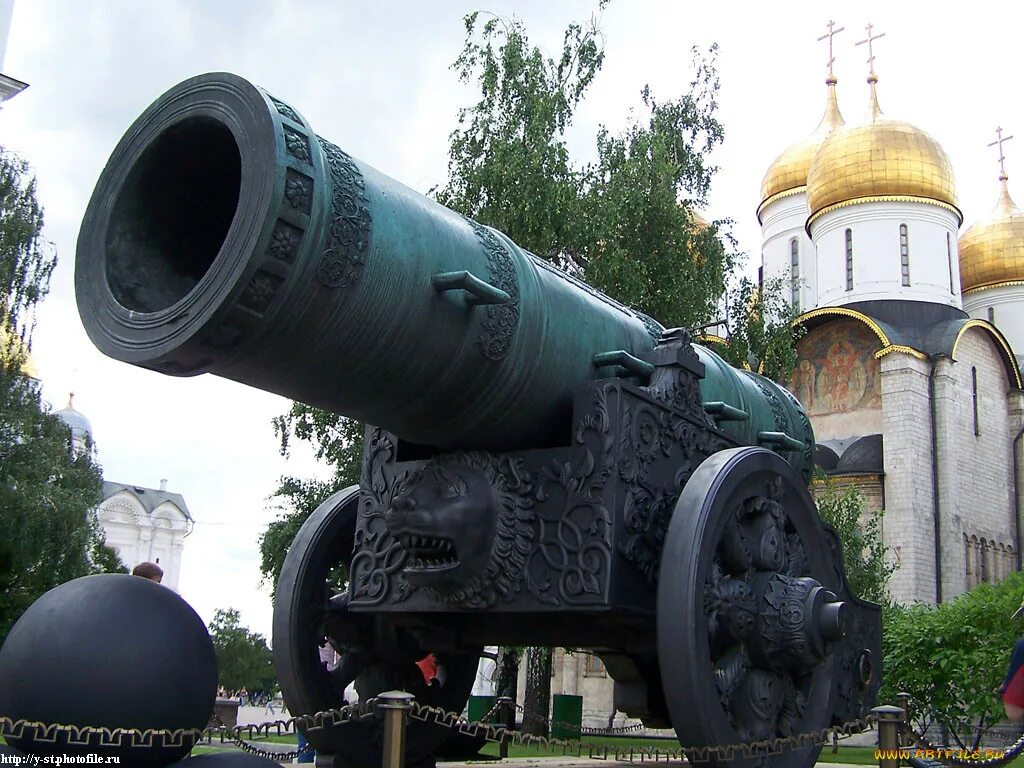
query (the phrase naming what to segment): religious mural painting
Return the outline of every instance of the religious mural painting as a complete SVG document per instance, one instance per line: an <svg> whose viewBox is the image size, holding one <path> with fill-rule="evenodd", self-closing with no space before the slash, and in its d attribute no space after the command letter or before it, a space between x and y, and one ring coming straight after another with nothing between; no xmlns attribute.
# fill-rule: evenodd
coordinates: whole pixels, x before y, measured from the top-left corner
<svg viewBox="0 0 1024 768"><path fill-rule="evenodd" d="M880 362L874 355L881 346L876 336L861 321L844 319L820 326L810 331L797 345L798 361L787 386L804 405L810 415L817 439L841 438L881 432L881 387Z"/></svg>

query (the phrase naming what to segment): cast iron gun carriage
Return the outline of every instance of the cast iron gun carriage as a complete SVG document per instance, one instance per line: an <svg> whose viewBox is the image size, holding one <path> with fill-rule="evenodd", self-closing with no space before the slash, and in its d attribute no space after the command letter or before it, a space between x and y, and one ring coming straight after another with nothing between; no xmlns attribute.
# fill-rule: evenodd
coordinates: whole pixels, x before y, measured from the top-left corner
<svg viewBox="0 0 1024 768"><path fill-rule="evenodd" d="M751 372L733 369L681 330L668 330L519 248L503 234L459 215L383 175L320 137L293 107L234 75L212 74L185 81L157 100L127 131L98 181L79 238L76 285L81 316L93 343L111 357L179 377L209 372L362 420L367 426L361 482L330 497L306 522L290 549L277 590L273 644L280 685L293 715L336 707L347 682L367 697L387 688L416 687L413 662L433 651L442 664L444 685L416 690L424 701L458 712L469 694L481 645L546 645L589 649L603 660L615 686L615 706L653 727L674 727L684 746L729 744L807 733L862 716L874 702L880 677L880 612L850 592L835 534L821 522L808 490L815 441L805 411L788 391ZM309 733L314 745L357 765L374 763L372 727L348 724ZM769 759L778 766L811 765L820 747L806 746ZM427 757L444 734L423 724L409 739ZM336 670L328 672L316 652L325 637L344 653ZM347 572L347 589L330 587L339 565Z"/></svg>

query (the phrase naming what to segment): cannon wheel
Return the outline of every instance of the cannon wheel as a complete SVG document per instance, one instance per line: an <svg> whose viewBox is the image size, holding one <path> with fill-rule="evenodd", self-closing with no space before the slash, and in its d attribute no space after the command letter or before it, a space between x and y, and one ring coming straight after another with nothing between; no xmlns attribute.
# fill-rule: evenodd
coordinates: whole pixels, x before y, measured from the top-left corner
<svg viewBox="0 0 1024 768"><path fill-rule="evenodd" d="M386 620L347 612L347 594L334 594L327 577L338 564L348 564L352 554L358 510L359 486L352 486L330 496L307 519L293 541L284 561L276 592L273 622L273 653L275 669L286 706L294 717L344 706L344 688L320 660L318 649L326 639L328 624L335 630L339 622L350 625L354 635L389 629ZM356 680L356 690L371 696L393 687L405 688L424 704L460 713L469 696L478 664L478 654L444 654L447 679L439 691L436 685L428 688L411 657L389 661L377 655ZM304 730L310 743L318 752L336 755L336 764L365 768L380 766L383 731L381 717L372 717L320 729ZM433 764L433 752L452 732L446 727L413 719L408 722L406 765ZM339 670L353 654L343 654Z"/></svg>
<svg viewBox="0 0 1024 768"><path fill-rule="evenodd" d="M675 507L662 553L657 600L657 637L661 678L671 719L683 747L723 746L817 731L832 724L830 700L834 670L832 643L845 633L843 608L835 600L834 570L815 505L797 473L779 455L758 447L724 450L706 459L688 481ZM777 755L718 757L702 764L732 768L811 768L821 749L820 745L786 750ZM833 605L832 624L818 622L821 600ZM825 638L813 636L818 626L829 626ZM817 655L799 656L818 641ZM793 626L804 626L809 635L792 634ZM702 756L696 750L690 754L692 763ZM825 586L809 596L815 585ZM819 600L809 609L807 600Z"/></svg>

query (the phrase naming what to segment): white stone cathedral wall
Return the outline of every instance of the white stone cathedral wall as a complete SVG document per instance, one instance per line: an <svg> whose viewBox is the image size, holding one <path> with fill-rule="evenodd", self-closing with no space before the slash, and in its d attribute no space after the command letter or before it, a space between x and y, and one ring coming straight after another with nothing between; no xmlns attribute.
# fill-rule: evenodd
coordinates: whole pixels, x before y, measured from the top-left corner
<svg viewBox="0 0 1024 768"><path fill-rule="evenodd" d="M954 213L936 205L908 202L876 202L847 206L825 214L812 224L812 237L817 248L818 268L818 303L823 306L836 306L863 301L893 299L925 301L961 307L957 247L957 231L959 223ZM908 225L910 286L902 286L899 225ZM853 233L853 290L846 290L846 249L845 232L848 227ZM950 253L952 257L952 291L950 287Z"/></svg>
<svg viewBox="0 0 1024 768"><path fill-rule="evenodd" d="M971 328L965 332L956 348L956 361L940 360L936 382L941 515L944 600L967 590L965 534L1005 547L1015 544L1012 473L1012 440L1016 430L1011 430L1009 407L1010 388L1006 370L991 336L982 328ZM1005 566L992 551L988 551L988 568L993 581L1005 575ZM977 371L979 434L975 435L972 368Z"/></svg>
<svg viewBox="0 0 1024 768"><path fill-rule="evenodd" d="M883 540L892 553L899 567L890 580L890 589L894 599L901 602L935 602L935 580L932 505L931 435L929 403L929 362L897 351L884 356L881 361L886 515L883 524Z"/></svg>
<svg viewBox="0 0 1024 768"><path fill-rule="evenodd" d="M803 311L816 307L816 270L817 262L814 245L807 234L804 226L809 212L807 206L805 192L778 199L761 211L762 231L762 265L764 278L782 277L785 285L789 285L791 270L791 239L796 238L799 246L800 262L800 306Z"/></svg>

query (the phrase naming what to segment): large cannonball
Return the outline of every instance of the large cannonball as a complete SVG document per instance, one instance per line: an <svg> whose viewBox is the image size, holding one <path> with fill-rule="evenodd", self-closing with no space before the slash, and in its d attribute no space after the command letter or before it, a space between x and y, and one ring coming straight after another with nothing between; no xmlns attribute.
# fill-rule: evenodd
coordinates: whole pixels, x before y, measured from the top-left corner
<svg viewBox="0 0 1024 768"><path fill-rule="evenodd" d="M203 729L212 713L218 679L213 644L201 619L187 603L174 592L150 580L134 576L109 574L83 577L49 591L33 603L13 627L0 651L0 716L49 724L144 729ZM120 766L164 767L188 754L195 740L187 737L175 746L154 738L151 746L132 746L128 736L113 746L102 746L98 733L90 736L86 744L70 744L66 730L53 741L29 727L21 738L7 738L10 744L29 754L41 756L62 754L116 756Z"/></svg>

